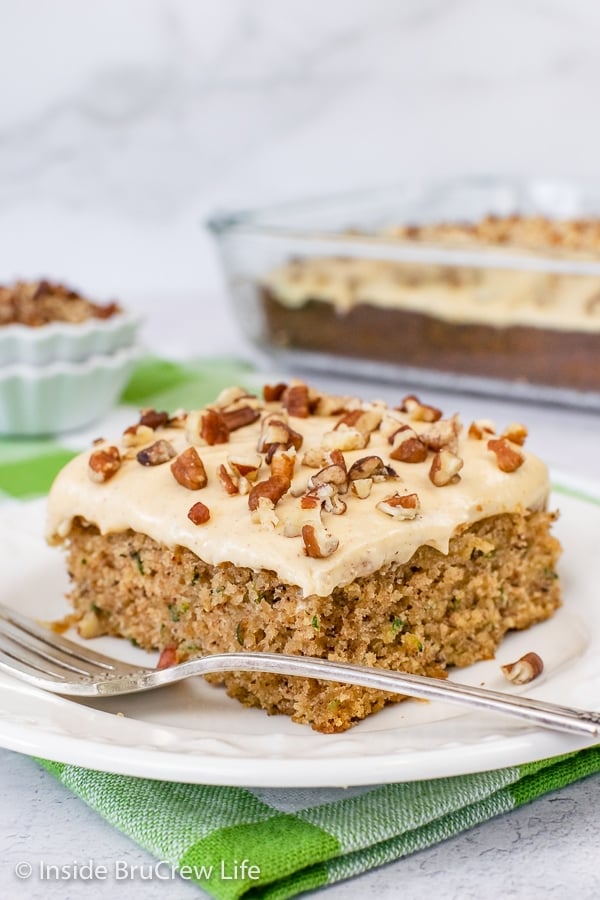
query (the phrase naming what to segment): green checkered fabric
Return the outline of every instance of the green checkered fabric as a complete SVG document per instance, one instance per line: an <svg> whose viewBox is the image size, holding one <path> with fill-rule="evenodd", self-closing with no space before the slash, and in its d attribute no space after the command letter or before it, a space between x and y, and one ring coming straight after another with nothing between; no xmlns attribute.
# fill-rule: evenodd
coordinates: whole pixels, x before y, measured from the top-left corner
<svg viewBox="0 0 600 900"><path fill-rule="evenodd" d="M39 763L106 820L166 864L177 867L185 879L194 882L217 900L233 900L244 896L282 900L351 877L434 844L558 788L600 771L600 746L536 763L470 775L401 784L334 790L277 790L181 784L105 773L41 759ZM121 400L125 405L171 409L202 405L229 383L252 385L253 372L235 362L215 361L181 365L149 358L139 365ZM15 498L26 498L46 493L56 472L80 447L77 436L60 441L0 441L0 493Z"/></svg>
<svg viewBox="0 0 600 900"><path fill-rule="evenodd" d="M182 869L185 878L194 881L217 900L232 900L246 896L283 900L313 889L338 882L437 843L550 792L600 770L600 747L544 761L478 774L362 789L326 791L333 798L323 802L322 791L272 790L167 783L98 772L58 763L42 762L61 782L112 824L164 862ZM245 859L248 867L242 872L239 867Z"/></svg>

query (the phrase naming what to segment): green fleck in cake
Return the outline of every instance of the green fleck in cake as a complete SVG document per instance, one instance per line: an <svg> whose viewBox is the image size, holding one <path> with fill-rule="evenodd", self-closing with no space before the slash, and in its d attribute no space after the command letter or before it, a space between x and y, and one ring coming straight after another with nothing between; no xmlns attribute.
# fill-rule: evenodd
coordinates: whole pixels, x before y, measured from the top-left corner
<svg viewBox="0 0 600 900"><path fill-rule="evenodd" d="M526 628L551 616L561 602L555 570L560 545L550 532L554 515L546 509L550 480L544 463L524 449L526 427L512 424L500 432L485 419L468 426L409 395L393 408L382 403L320 393L301 382L265 386L262 399L231 387L205 409L173 414L148 410L114 442L102 441L69 463L57 477L49 498L48 539L66 548L71 584L70 596L83 635L115 634L161 652L161 666L202 654L244 649L316 656L444 678L447 668L492 658L506 631ZM246 706L258 706L327 733L343 731L399 697L377 691L286 676L236 673L210 677Z"/></svg>

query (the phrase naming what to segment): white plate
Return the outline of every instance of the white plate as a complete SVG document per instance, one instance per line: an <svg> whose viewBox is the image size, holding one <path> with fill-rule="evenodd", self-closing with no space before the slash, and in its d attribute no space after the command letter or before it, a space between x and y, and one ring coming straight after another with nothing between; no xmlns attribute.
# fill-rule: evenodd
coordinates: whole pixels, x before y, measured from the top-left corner
<svg viewBox="0 0 600 900"><path fill-rule="evenodd" d="M260 710L247 709L227 697L224 691L199 679L147 694L82 703L41 692L3 675L0 679L0 745L21 752L117 773L187 782L275 787L342 786L413 780L461 774L518 764L578 749L596 742L533 728L494 713L469 713L453 705L410 701L389 707L341 735L320 735L281 716L269 717ZM496 659L451 673L454 680L507 690L498 666L534 649L545 661L545 674L526 692L532 696L578 707L600 708L600 610L596 569L600 544L600 487L580 493L573 482L562 478L552 500L562 513L555 531L565 547L561 568L565 604L551 620L525 632L512 634L504 641ZM69 610L63 598L67 579L61 552L46 547L43 540L44 501L6 503L0 509L0 570L2 574L2 601L41 619L59 618ZM148 664L148 655L115 638L100 638L94 644L101 652Z"/></svg>

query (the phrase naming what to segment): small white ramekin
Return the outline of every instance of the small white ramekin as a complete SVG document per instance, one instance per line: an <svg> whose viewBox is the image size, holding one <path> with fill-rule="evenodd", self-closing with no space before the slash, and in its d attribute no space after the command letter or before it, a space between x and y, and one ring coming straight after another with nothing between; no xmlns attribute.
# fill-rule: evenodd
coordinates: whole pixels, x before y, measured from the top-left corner
<svg viewBox="0 0 600 900"><path fill-rule="evenodd" d="M19 324L11 324L0 327L0 366L22 363L35 366L45 366L53 362L81 362L93 356L101 354L111 354L134 343L141 318L128 313L120 312L105 319L91 318L81 323L53 322L36 327Z"/></svg>
<svg viewBox="0 0 600 900"><path fill-rule="evenodd" d="M109 355L95 355L82 362L57 361L44 366L19 363L0 367L0 436L35 436L52 435L85 427L106 414L117 401L128 379L141 350L136 346L121 349Z"/></svg>

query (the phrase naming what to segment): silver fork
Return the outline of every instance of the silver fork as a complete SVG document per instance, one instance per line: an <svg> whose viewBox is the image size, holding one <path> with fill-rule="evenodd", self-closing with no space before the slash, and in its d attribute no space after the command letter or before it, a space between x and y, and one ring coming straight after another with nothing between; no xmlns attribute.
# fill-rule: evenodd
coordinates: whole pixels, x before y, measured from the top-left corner
<svg viewBox="0 0 600 900"><path fill-rule="evenodd" d="M131 665L98 653L64 638L50 629L0 604L0 670L43 690L65 695L81 697L103 697L141 692L171 684L195 676L222 672L241 671L305 677L356 685L427 700L441 700L513 716L552 730L583 735L597 735L600 730L600 713L566 707L529 698L433 678L316 658L257 652L231 652L200 657L161 670Z"/></svg>

